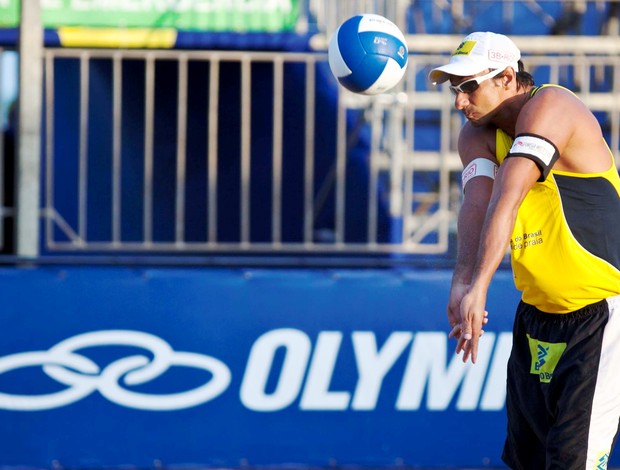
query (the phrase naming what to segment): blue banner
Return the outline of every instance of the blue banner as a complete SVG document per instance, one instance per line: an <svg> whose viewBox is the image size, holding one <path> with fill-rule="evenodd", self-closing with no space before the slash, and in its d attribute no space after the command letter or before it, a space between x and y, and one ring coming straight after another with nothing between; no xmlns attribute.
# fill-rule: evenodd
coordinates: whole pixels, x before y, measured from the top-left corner
<svg viewBox="0 0 620 470"><path fill-rule="evenodd" d="M498 272L489 297L490 322L482 339L478 364L466 365L453 352L455 343L448 340L445 310L450 272L427 270L323 270L157 269L52 267L0 270L3 310L0 325L4 337L0 345L0 464L7 466L48 467L141 467L190 465L213 466L277 465L430 466L478 467L499 465L505 430L505 365L510 350L512 317L519 295L513 288L510 272Z"/></svg>

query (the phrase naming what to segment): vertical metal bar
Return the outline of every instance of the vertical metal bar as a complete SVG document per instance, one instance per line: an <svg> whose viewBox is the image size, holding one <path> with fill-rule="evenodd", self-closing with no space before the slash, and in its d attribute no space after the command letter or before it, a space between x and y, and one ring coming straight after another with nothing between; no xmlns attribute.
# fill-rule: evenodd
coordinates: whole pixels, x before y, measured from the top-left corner
<svg viewBox="0 0 620 470"><path fill-rule="evenodd" d="M390 161L390 213L392 218L397 217L400 219L401 233L401 237L399 241L402 244L406 236L404 230L405 224L403 223L409 210L403 206L403 192L407 190L403 185L404 176L403 165L403 158L404 154L402 142L402 135L403 113L402 105L396 97L390 108L388 113L389 127L389 135L392 155Z"/></svg>
<svg viewBox="0 0 620 470"><path fill-rule="evenodd" d="M178 93L177 116L177 158L176 203L175 240L177 244L185 242L185 196L186 174L186 157L187 135L187 113L188 59L185 53L179 58L178 71Z"/></svg>
<svg viewBox="0 0 620 470"><path fill-rule="evenodd" d="M552 83L559 83L559 76L560 64L558 60L550 57L549 61L550 73L550 78L549 82Z"/></svg>
<svg viewBox="0 0 620 470"><path fill-rule="evenodd" d="M3 91L4 87L3 80L4 75L3 70L3 64L6 53L4 49L0 47L0 248L4 248L4 227L6 222L7 210L5 206L4 192L5 170L6 161L5 160L5 136L4 132L5 126L4 112L1 108L4 101L4 96Z"/></svg>
<svg viewBox="0 0 620 470"><path fill-rule="evenodd" d="M441 129L442 127L440 146L439 188L439 210L440 215L439 226L437 229L439 244L447 244L448 217L441 215L448 213L449 201L450 192L448 156L450 152L450 143L451 139L450 132L451 126L450 126L453 109L450 102L446 100L445 104L442 108L441 113Z"/></svg>
<svg viewBox="0 0 620 470"><path fill-rule="evenodd" d="M612 151L616 159L616 165L620 165L620 105L617 99L614 102L614 106L611 111L611 128L610 143ZM620 92L620 61L616 57L613 69L613 79L612 90L617 97Z"/></svg>
<svg viewBox="0 0 620 470"><path fill-rule="evenodd" d="M218 166L218 118L219 96L219 72L220 60L217 55L213 57L210 63L209 97L208 120L208 201L207 216L208 224L207 235L209 243L217 243L218 199L218 182L217 178Z"/></svg>
<svg viewBox="0 0 620 470"><path fill-rule="evenodd" d="M414 169L412 160L415 158L414 150L415 146L415 131L416 93L417 88L416 79L419 68L418 63L410 58L410 65L406 77L411 77L411 85L406 103L405 114L405 146L404 153L406 157L405 162L404 190L403 199L403 218L402 229L403 238L401 241L401 247L405 246L409 243L411 221L413 209L414 182ZM407 85L409 81L404 82Z"/></svg>
<svg viewBox="0 0 620 470"><path fill-rule="evenodd" d="M309 244L313 242L314 222L314 167L315 139L316 87L316 60L310 57L306 65L306 97L305 104L306 108L305 127L305 147L304 170L304 243Z"/></svg>
<svg viewBox="0 0 620 470"><path fill-rule="evenodd" d="M378 175L379 145L383 131L383 123L382 118L384 110L379 108L379 103L375 101L372 106L371 123L369 162L369 178L367 215L368 219L367 234L368 243L373 244L377 241L377 232L378 222L377 224L378 205L376 189L378 184Z"/></svg>
<svg viewBox="0 0 620 470"><path fill-rule="evenodd" d="M409 19L408 18L407 11L411 5L413 9L413 3L409 0L399 0L397 3L394 14L394 19L398 20L398 26L406 35L410 29L408 26Z"/></svg>
<svg viewBox="0 0 620 470"><path fill-rule="evenodd" d="M578 75L581 88L586 94L590 94L591 90L590 81L590 72L591 64L582 53L575 56L575 75L579 74Z"/></svg>
<svg viewBox="0 0 620 470"><path fill-rule="evenodd" d="M452 4L450 8L450 14L452 18L460 22L461 20L462 22L465 17L464 7L464 3L463 0L452 0Z"/></svg>
<svg viewBox="0 0 620 470"><path fill-rule="evenodd" d="M344 244L345 216L344 212L345 208L345 194L346 188L345 184L346 170L347 137L346 106L341 92L339 93L337 117L337 133L338 137L336 163L335 194L335 243L338 245Z"/></svg>
<svg viewBox="0 0 620 470"><path fill-rule="evenodd" d="M241 230L240 237L242 246L249 244L250 238L250 221L251 217L250 210L251 180L251 93L251 57L245 54L241 60L241 199L240 204Z"/></svg>
<svg viewBox="0 0 620 470"><path fill-rule="evenodd" d="M46 244L49 245L53 242L53 220L52 215L55 205L54 196L54 109L55 104L54 95L54 57L51 51L45 52L45 75L46 123L45 130L46 134L45 138L46 158L46 172L45 176L46 182L45 214L46 232Z"/></svg>
<svg viewBox="0 0 620 470"><path fill-rule="evenodd" d="M449 215L450 193L450 171L448 161L448 150L444 153L442 153L441 166L439 170L439 206L438 210L439 216L437 231L438 243L439 247L443 247L444 251L448 248Z"/></svg>
<svg viewBox="0 0 620 470"><path fill-rule="evenodd" d="M276 245L280 245L282 238L282 171L283 117L283 60L281 55L277 55L274 60L273 116L273 151L272 176L272 244Z"/></svg>
<svg viewBox="0 0 620 470"><path fill-rule="evenodd" d="M329 36L335 32L339 25L341 20L347 16L343 9L346 5L346 3L342 2L329 1L325 0L325 15L324 17L327 27L326 31L329 32Z"/></svg>
<svg viewBox="0 0 620 470"><path fill-rule="evenodd" d="M432 14L431 14L433 25L437 25L438 24L442 21L442 17L443 11L444 6L439 4L439 2L433 1L432 4Z"/></svg>
<svg viewBox="0 0 620 470"><path fill-rule="evenodd" d="M503 3L502 14L502 18L503 26L505 30L509 30L511 25L514 25L513 19L514 17L514 0L504 0Z"/></svg>
<svg viewBox="0 0 620 470"><path fill-rule="evenodd" d="M87 212L88 194L88 139L89 95L89 53L83 52L80 57L80 100L79 123L79 159L78 192L78 232L81 244L87 240L87 221L88 216Z"/></svg>
<svg viewBox="0 0 620 470"><path fill-rule="evenodd" d="M613 154L618 166L620 166L620 110L616 103L615 111L613 110L611 118L611 126L610 145L612 149Z"/></svg>
<svg viewBox="0 0 620 470"><path fill-rule="evenodd" d="M122 79L122 61L121 52L114 52L113 63L113 123L112 188L112 241L114 245L118 245L121 240L121 167L121 148L122 126L122 92L123 88Z"/></svg>
<svg viewBox="0 0 620 470"><path fill-rule="evenodd" d="M41 127L43 68L42 62L43 36L40 0L21 0L19 42L19 93L18 116L16 206L17 210L16 225L16 255L26 258L36 258L39 254L39 235L40 175L41 167L40 163Z"/></svg>
<svg viewBox="0 0 620 470"><path fill-rule="evenodd" d="M144 241L147 245L153 242L153 158L154 136L154 92L155 70L154 58L152 54L148 54L146 58L145 83L145 125L144 148L144 180L143 197L144 201L143 216L143 235Z"/></svg>

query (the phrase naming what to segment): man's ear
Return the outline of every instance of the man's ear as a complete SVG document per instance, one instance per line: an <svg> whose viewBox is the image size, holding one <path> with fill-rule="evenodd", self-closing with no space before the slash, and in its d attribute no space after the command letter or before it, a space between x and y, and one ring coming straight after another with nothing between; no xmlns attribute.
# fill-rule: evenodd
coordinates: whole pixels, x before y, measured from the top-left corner
<svg viewBox="0 0 620 470"><path fill-rule="evenodd" d="M502 74L501 79L502 86L505 88L508 88L510 84L514 81L516 81L516 72L512 67L508 67Z"/></svg>

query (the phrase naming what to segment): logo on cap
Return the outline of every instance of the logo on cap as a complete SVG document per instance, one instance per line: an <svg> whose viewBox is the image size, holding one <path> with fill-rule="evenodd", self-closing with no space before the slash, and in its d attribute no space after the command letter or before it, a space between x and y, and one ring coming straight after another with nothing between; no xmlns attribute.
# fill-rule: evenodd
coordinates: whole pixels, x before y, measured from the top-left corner
<svg viewBox="0 0 620 470"><path fill-rule="evenodd" d="M469 55L477 43L477 41L471 40L465 40L459 45L453 54L453 56L462 55Z"/></svg>
<svg viewBox="0 0 620 470"><path fill-rule="evenodd" d="M512 52L497 50L488 50L488 56L489 60L497 62L508 63L516 62L516 57Z"/></svg>

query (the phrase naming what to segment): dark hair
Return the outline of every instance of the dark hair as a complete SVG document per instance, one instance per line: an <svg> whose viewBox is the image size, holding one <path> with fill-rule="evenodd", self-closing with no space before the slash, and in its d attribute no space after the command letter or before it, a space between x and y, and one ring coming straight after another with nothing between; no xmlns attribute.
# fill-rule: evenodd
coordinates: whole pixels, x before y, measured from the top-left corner
<svg viewBox="0 0 620 470"><path fill-rule="evenodd" d="M530 73L525 71L523 62L520 59L518 62L518 71L516 71L517 89L523 88L534 85L534 78Z"/></svg>

